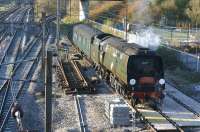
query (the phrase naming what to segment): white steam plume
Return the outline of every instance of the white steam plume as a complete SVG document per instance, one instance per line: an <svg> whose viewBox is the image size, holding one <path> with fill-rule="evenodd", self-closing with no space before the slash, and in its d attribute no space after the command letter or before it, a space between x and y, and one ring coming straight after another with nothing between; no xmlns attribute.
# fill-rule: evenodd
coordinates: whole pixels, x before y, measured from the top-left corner
<svg viewBox="0 0 200 132"><path fill-rule="evenodd" d="M131 33L133 34L129 33L128 36L128 43L135 43L143 47L150 48L152 50L157 50L161 42L160 36L153 32L153 30L151 27L141 32L135 34Z"/></svg>

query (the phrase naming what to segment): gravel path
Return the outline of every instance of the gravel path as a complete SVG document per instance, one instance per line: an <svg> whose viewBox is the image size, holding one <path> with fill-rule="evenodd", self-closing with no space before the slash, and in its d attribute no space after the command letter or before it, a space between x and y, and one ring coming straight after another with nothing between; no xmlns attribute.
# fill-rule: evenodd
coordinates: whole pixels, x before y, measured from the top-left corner
<svg viewBox="0 0 200 132"><path fill-rule="evenodd" d="M79 132L80 130L78 115L76 109L74 98L74 96L70 95L64 95L61 97L57 97L55 101L54 100L53 109L53 131L58 132L67 132L65 131L72 132Z"/></svg>
<svg viewBox="0 0 200 132"><path fill-rule="evenodd" d="M108 94L104 95L83 95L79 97L81 106L82 106L83 114L84 119L87 126L87 131L91 132L96 131L104 131L111 132L111 131L115 132L120 131L118 132L125 131L132 131L132 127L130 125L130 127L112 128L110 126L108 118L105 116L104 105L105 100L110 100L118 96L116 96L112 94Z"/></svg>

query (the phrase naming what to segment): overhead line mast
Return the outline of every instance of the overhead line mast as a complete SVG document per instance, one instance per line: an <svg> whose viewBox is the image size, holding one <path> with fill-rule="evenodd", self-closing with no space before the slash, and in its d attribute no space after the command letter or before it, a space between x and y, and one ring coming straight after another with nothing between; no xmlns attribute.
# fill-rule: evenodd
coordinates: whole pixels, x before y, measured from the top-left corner
<svg viewBox="0 0 200 132"><path fill-rule="evenodd" d="M56 39L56 44L59 44L60 36L60 0L57 0L57 26Z"/></svg>

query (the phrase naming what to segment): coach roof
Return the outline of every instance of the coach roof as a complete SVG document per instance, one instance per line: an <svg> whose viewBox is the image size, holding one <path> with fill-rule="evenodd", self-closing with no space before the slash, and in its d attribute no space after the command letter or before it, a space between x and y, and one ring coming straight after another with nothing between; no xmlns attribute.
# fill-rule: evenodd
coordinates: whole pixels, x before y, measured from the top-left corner
<svg viewBox="0 0 200 132"><path fill-rule="evenodd" d="M74 27L74 31L77 32L78 32L83 35L91 38L92 37L96 35L98 35L104 33L99 30L92 27L88 25L83 24L79 24L75 26Z"/></svg>
<svg viewBox="0 0 200 132"><path fill-rule="evenodd" d="M145 51L151 51L147 48L144 48L144 47L137 45L139 44L132 43L128 43L124 40L120 38L116 37L111 37L102 42L110 45L113 47L114 47L120 51L130 56L131 55L135 55L141 53L141 51L147 50Z"/></svg>

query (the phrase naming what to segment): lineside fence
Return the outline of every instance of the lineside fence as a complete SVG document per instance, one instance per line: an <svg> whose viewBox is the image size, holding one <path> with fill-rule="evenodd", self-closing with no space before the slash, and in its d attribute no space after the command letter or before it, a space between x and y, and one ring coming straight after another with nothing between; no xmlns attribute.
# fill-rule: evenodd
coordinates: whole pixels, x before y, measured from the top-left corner
<svg viewBox="0 0 200 132"><path fill-rule="evenodd" d="M161 42L157 50L158 54L159 54L163 57L164 63L167 68L173 68L171 69L181 68L183 71L198 72L199 74L200 70L200 56L195 55L185 52L178 50L174 48L170 47L171 46L165 43L169 41L165 41L167 40L161 38ZM89 20L86 22L97 28L105 32L110 33L119 37L124 38L125 38L126 34L125 32L109 26L95 22L91 20ZM128 42L129 41L137 43L143 40L140 39L146 39L142 36L140 36L136 34L129 33L127 34L128 38ZM162 35L157 32L156 32L157 34ZM200 32L199 29L198 31Z"/></svg>
<svg viewBox="0 0 200 132"><path fill-rule="evenodd" d="M184 42L189 42L194 41L198 38L200 37L200 29L180 29L173 27L153 27L153 29L155 33L160 35L162 38L164 40L168 42L169 42L170 46L175 47L179 47L179 48L181 47L181 43Z"/></svg>

